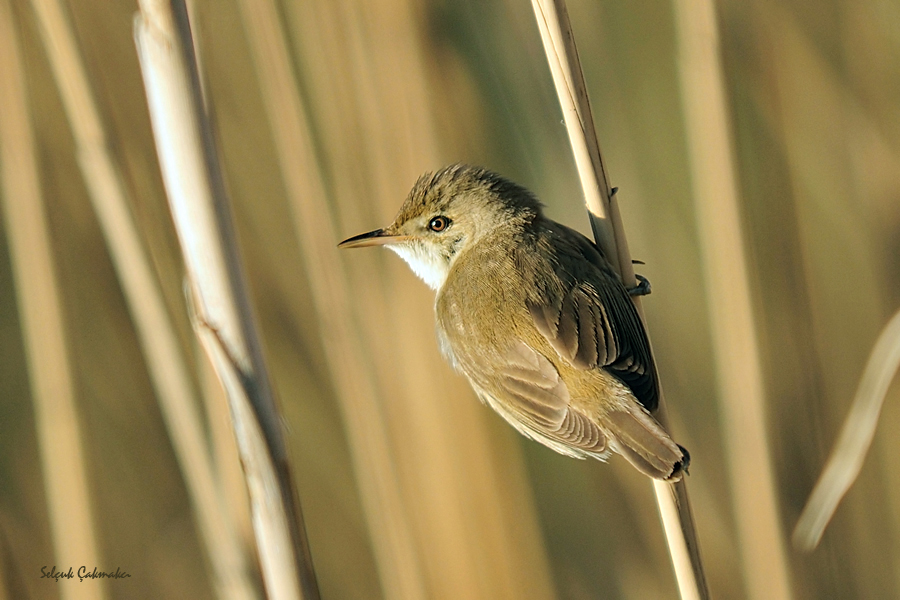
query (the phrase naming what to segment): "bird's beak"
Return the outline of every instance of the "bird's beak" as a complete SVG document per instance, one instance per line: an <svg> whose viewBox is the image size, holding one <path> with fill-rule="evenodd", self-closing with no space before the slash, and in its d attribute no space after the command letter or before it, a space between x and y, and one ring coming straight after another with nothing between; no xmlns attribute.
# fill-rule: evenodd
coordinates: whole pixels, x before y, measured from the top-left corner
<svg viewBox="0 0 900 600"><path fill-rule="evenodd" d="M394 235L388 232L384 229L380 229L361 234L347 239L338 244L338 248L350 248L392 244L407 240L409 236Z"/></svg>

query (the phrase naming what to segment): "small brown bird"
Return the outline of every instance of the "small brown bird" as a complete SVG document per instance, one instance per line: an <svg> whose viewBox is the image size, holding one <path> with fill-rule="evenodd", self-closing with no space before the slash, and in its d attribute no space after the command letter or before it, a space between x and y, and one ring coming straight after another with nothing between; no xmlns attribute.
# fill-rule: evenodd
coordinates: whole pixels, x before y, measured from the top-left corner
<svg viewBox="0 0 900 600"><path fill-rule="evenodd" d="M479 397L521 433L569 457L606 459L612 449L650 477L677 482L689 464L689 452L674 442L650 413L658 404L658 383L646 333L625 286L597 246L579 233L544 216L539 200L525 188L482 168L456 165L420 177L391 225L341 242L341 248L384 245L399 254L436 293L437 334L443 353L457 370L465 374Z"/></svg>

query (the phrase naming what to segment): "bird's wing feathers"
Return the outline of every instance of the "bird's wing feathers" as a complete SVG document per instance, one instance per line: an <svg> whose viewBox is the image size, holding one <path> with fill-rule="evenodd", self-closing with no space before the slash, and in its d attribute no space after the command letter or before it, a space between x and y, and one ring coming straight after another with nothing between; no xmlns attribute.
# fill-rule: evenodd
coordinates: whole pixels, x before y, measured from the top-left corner
<svg viewBox="0 0 900 600"><path fill-rule="evenodd" d="M596 424L570 404L569 392L553 364L545 357L519 340L510 348L493 390L486 392L488 401L493 404L491 395L500 396L504 402L494 406L507 420L527 435L552 447L563 453L581 457L587 454L601 455L606 448L606 438Z"/></svg>
<svg viewBox="0 0 900 600"><path fill-rule="evenodd" d="M516 341L508 352L500 370L499 385L505 393L516 400L515 404L529 420L542 426L551 427L559 426L564 418L570 402L569 391L551 362L521 341Z"/></svg>
<svg viewBox="0 0 900 600"><path fill-rule="evenodd" d="M558 278L546 278L563 285L544 286L536 285L537 296L529 300L528 307L536 327L546 338L561 357L580 369L603 368L626 384L645 408L653 411L659 402L656 375L648 340L639 316L623 285L596 247L587 239L573 231L559 233L556 229L565 227L553 222L545 239L555 260L552 267Z"/></svg>

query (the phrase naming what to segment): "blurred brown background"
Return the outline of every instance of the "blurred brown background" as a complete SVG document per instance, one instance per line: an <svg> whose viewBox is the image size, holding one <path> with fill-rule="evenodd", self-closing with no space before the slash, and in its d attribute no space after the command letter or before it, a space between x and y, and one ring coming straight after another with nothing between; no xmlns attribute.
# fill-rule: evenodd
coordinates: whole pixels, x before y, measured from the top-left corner
<svg viewBox="0 0 900 600"><path fill-rule="evenodd" d="M304 267L304 244L287 194L267 106L247 17L254 1L197 1L193 12L210 110L214 119L247 273L284 421L323 599L391 598L390 575L409 569L423 598L673 598L677 593L649 482L615 456L608 465L567 459L522 438L474 398L465 381L441 361L433 333L432 293L391 253L379 251L341 253L356 348L361 351L382 421L399 512L414 561L398 568L373 528L357 472L367 442L353 438L322 346L331 332L320 327L312 283L327 274ZM866 465L816 552L801 555L787 540L841 425L874 340L900 301L900 3L889 0L717 2L718 18L756 326L763 369L768 435L791 589L796 599L900 598L900 388L892 388ZM536 191L552 217L586 232L587 224L565 131L528 0L307 0L277 3L275 13L306 122L322 196L329 215L333 241L388 224L419 173L458 161L488 166ZM570 0L570 9L605 159L619 196L631 250L655 291L644 303L676 438L692 451L691 489L707 573L714 598L747 598L724 448L678 75L678 35L672 2ZM30 1L9 1L25 77L40 180L49 222L102 567L133 574L106 587L110 598L211 598L215 594L187 495L127 307L77 161L75 144ZM132 34L134 1L68 2L68 13L136 221L201 393L206 359L195 344L182 293L183 268L158 168ZM8 598L56 598L62 584L39 578L41 566L55 565L29 377L6 229L0 228L0 565Z"/></svg>

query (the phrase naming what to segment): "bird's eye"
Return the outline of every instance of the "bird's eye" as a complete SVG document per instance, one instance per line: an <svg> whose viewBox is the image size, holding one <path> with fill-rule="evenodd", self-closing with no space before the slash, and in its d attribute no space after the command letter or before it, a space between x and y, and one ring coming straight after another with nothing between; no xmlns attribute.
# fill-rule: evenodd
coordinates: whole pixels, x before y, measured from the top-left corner
<svg viewBox="0 0 900 600"><path fill-rule="evenodd" d="M440 232L446 229L450 225L451 221L449 218L442 216L439 216L432 218L428 225L429 229L435 232Z"/></svg>

